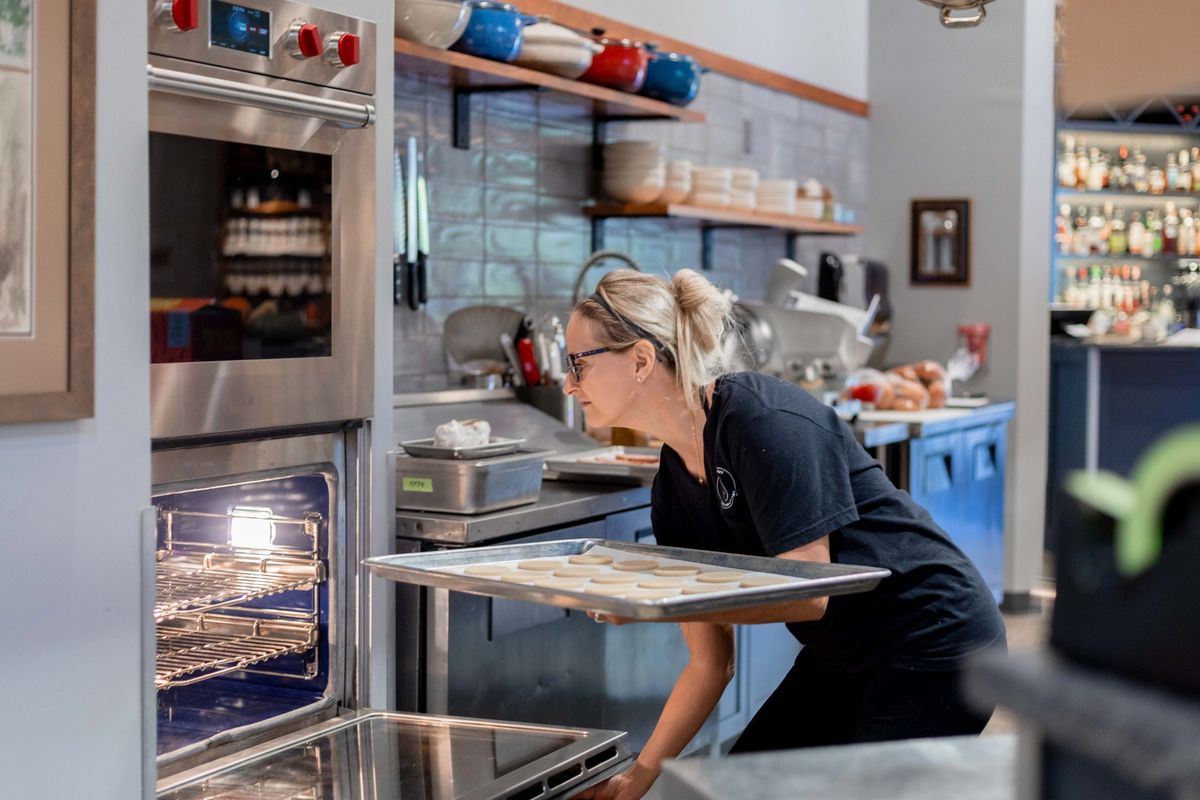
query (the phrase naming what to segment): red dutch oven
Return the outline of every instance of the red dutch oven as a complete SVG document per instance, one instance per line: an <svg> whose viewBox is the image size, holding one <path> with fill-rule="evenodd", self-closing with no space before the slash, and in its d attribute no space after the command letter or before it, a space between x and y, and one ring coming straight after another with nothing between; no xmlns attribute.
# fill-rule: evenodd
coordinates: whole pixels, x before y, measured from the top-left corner
<svg viewBox="0 0 1200 800"><path fill-rule="evenodd" d="M593 29L593 40L603 46L603 51L594 55L590 68L581 76L581 80L634 93L638 92L645 81L649 56L642 44L628 39L616 39L604 38L604 29Z"/></svg>

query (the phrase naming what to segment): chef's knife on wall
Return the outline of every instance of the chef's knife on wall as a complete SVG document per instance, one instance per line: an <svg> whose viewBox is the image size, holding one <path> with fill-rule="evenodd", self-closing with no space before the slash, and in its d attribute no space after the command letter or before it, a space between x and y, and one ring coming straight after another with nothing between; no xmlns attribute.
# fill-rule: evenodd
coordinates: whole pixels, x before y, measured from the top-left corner
<svg viewBox="0 0 1200 800"><path fill-rule="evenodd" d="M417 237L417 268L416 281L418 301L422 305L428 302L428 258L430 250L429 205L428 188L424 173L424 162L423 157L418 157L417 186L417 214L418 218Z"/></svg>
<svg viewBox="0 0 1200 800"><path fill-rule="evenodd" d="M416 276L418 256L418 182L417 175L418 167L417 144L415 137L408 137L406 144L405 192L406 196L406 233L405 266L406 284L405 291L410 309L415 310L419 307Z"/></svg>
<svg viewBox="0 0 1200 800"><path fill-rule="evenodd" d="M406 291L407 265L406 256L407 252L406 225L407 208L405 183L401 149L398 144L394 144L393 153L394 166L393 243L393 305L403 304Z"/></svg>

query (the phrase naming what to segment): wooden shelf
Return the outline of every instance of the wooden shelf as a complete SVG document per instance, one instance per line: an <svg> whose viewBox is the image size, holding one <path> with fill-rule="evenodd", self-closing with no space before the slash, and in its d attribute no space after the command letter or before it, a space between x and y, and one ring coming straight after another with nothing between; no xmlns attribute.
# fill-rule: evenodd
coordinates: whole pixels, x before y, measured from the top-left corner
<svg viewBox="0 0 1200 800"><path fill-rule="evenodd" d="M767 213L740 209L724 208L679 204L602 204L585 209L585 214L593 219L602 219L620 217L659 217L690 218L716 226L744 226L774 228L800 234L827 235L861 235L864 231L863 226L829 222L791 215Z"/></svg>
<svg viewBox="0 0 1200 800"><path fill-rule="evenodd" d="M445 51L397 38L393 41L398 66L426 73L448 75L452 86L466 92L528 88L547 90L578 99L588 107L588 116L664 118L687 122L705 122L704 114L657 100L522 67L452 51Z"/></svg>

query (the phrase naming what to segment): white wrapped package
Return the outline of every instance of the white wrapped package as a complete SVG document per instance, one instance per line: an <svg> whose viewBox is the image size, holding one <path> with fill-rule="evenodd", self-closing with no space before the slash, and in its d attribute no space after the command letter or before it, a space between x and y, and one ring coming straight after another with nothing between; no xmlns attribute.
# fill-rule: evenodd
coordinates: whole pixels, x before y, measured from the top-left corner
<svg viewBox="0 0 1200 800"><path fill-rule="evenodd" d="M490 424L483 420L468 419L470 420L452 420L437 426L435 430L434 441L434 446L452 448L476 447L486 445L490 442L491 434Z"/></svg>

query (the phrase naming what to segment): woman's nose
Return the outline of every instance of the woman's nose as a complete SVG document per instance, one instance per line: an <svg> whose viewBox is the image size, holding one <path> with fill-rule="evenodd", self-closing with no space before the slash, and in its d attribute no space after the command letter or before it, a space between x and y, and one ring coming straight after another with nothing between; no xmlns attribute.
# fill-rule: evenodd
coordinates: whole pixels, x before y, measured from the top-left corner
<svg viewBox="0 0 1200 800"><path fill-rule="evenodd" d="M564 378L562 389L564 396L570 396L578 391L578 385L574 378L573 374L569 369Z"/></svg>

